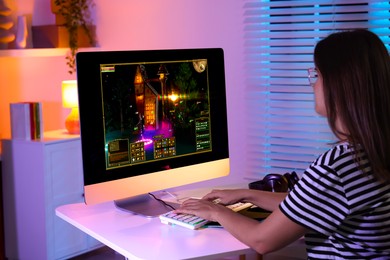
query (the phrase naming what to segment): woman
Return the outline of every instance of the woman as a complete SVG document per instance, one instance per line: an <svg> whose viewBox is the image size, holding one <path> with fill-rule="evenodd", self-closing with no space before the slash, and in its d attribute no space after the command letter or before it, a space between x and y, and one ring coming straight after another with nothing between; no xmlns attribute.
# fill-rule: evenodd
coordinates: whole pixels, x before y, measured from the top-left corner
<svg viewBox="0 0 390 260"><path fill-rule="evenodd" d="M305 235L308 258L319 259L390 259L390 66L390 61L386 48L376 35L366 30L359 29L331 34L316 45L314 55L315 69L309 69L309 76L315 93L315 109L318 114L327 117L329 125L339 141L329 150L317 158L304 173L301 179L288 194L244 189L234 190L215 190L208 194L201 200L186 200L176 212L196 215L219 223L235 237L261 254L272 252L289 244ZM211 203L217 198L225 205L241 201L250 202L273 212L263 223L232 212L221 205Z"/></svg>

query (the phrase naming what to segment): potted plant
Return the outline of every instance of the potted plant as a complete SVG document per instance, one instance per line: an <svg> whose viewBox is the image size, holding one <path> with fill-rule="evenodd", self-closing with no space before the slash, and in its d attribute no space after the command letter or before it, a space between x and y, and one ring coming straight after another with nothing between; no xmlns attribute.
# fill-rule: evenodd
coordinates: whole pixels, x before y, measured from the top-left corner
<svg viewBox="0 0 390 260"><path fill-rule="evenodd" d="M96 46L95 27L92 23L91 16L91 9L94 4L93 0L51 0L52 6L51 5L52 11L56 16L56 22L57 26L63 27L67 30L70 50L66 57L67 63L69 67L69 73L71 74L76 71L75 56L79 47L83 47Z"/></svg>

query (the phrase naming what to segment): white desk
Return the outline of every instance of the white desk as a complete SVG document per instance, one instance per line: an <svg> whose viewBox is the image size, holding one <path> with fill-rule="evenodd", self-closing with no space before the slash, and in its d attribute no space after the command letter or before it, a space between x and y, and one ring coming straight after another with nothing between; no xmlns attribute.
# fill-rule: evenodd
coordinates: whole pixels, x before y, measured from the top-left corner
<svg viewBox="0 0 390 260"><path fill-rule="evenodd" d="M117 209L113 202L87 206L83 203L60 206L55 211L58 216L111 248L128 259L144 259L148 260L163 259L215 259L229 256L248 255L256 255L255 251L239 241L222 228L208 228L197 230L192 230L177 226L169 226L161 223L159 218L147 218L131 214ZM234 179L225 177L205 182L180 187L168 190L181 202L189 197L201 197L211 191L212 187L217 189L242 188L247 187L248 179ZM262 259L307 259L303 238L283 249L267 255ZM153 193L168 202L176 202L166 195Z"/></svg>
<svg viewBox="0 0 390 260"><path fill-rule="evenodd" d="M207 259L216 259L214 258L248 253L253 251L235 238L222 228L207 228L199 230L192 230L177 226L171 226L162 224L158 218L152 218L150 219L125 212L116 208L113 202L87 206L83 203L60 206L55 213L60 217L111 248L120 254L130 259L194 259L198 258Z"/></svg>
<svg viewBox="0 0 390 260"><path fill-rule="evenodd" d="M85 205L84 203L72 204L61 206L56 209L56 214L61 218L108 246L125 257L131 259L145 259L149 260L162 259L212 259L235 255L239 255L249 253L255 253L252 249L240 242L225 230L222 228L207 228L199 230L192 230L178 226L173 226L162 224L158 218L147 218L117 209L113 202L109 202L95 205ZM195 184L170 189L171 193L175 194L180 202L189 197L201 197L211 191L212 187L217 188L238 188L247 186L248 180L225 178L222 178ZM174 200L166 194L153 193L157 196L169 202L179 202Z"/></svg>

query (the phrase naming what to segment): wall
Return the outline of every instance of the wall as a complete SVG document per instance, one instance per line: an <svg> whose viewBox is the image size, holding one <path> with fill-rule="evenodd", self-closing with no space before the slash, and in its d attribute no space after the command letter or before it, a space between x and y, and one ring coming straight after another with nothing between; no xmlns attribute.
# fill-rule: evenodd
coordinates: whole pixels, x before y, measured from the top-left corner
<svg viewBox="0 0 390 260"><path fill-rule="evenodd" d="M243 168L244 160L240 157L244 152L244 121L241 115L244 108L243 47L243 9L244 1L230 0L200 0L196 1L184 0L144 0L140 1L128 0L95 0L95 12L94 17L96 25L99 44L99 49L106 50L139 49L215 47L222 47L225 52L225 58L228 104L230 142L232 162L232 173L239 173ZM9 103L21 101L39 101L43 103L44 123L45 131L64 128L64 120L69 110L62 109L60 84L62 80L76 77L68 74L65 62L65 50L60 49L48 50L39 50L16 50L0 51L0 138L10 138L9 113ZM15 14L27 14L32 25L54 24L54 16L48 11L49 5L49 0L6 0L14 10Z"/></svg>

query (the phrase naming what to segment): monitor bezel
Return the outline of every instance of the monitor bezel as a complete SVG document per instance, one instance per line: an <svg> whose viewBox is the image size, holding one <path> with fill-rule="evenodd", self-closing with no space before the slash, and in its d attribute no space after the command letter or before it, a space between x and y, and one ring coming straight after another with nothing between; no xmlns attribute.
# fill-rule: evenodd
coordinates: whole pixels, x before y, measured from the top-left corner
<svg viewBox="0 0 390 260"><path fill-rule="evenodd" d="M167 178L174 178L176 172L180 172L180 168L187 167L194 169L193 165L199 165L228 160L229 156L225 72L223 48L202 48L200 49L181 49L147 50L107 51L79 52L76 57L80 123L84 179L84 186L95 185L106 182L110 182L133 177L142 178L140 177L154 173L175 172L174 174L167 174ZM103 121L100 85L100 64L135 63L176 60L192 60L194 59L207 59L208 63L210 107L212 151L178 158L174 157L164 160L151 162L147 164L134 165L112 169L106 169L105 156ZM215 174L208 176L202 172L202 179L216 178ZM180 180L175 185L182 184L185 180ZM194 181L198 178L190 178L188 182ZM173 186L167 182L167 189ZM196 168L192 174L196 174Z"/></svg>

